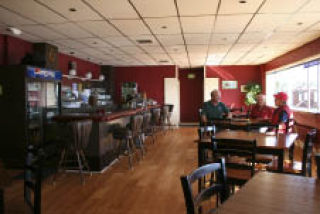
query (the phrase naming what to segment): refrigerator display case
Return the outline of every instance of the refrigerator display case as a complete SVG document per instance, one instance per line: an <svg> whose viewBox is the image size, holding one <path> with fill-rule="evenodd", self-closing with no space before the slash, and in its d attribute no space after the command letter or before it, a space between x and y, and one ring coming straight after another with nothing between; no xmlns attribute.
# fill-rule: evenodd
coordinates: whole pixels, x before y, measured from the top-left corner
<svg viewBox="0 0 320 214"><path fill-rule="evenodd" d="M46 126L52 122L51 118L61 112L61 100L60 102L61 80L62 76L61 72L47 69L38 68L30 66L1 66L0 69L1 76L0 83L2 90L0 97L0 113L1 123L0 127L2 139L0 145L0 157L4 163L13 167L20 166L24 163L26 147L29 145L40 145L44 143L46 134L45 130Z"/></svg>
<svg viewBox="0 0 320 214"><path fill-rule="evenodd" d="M135 82L126 82L122 83L121 91L122 95L121 93L122 99L125 102L131 101L130 100L137 95L138 91L138 84Z"/></svg>

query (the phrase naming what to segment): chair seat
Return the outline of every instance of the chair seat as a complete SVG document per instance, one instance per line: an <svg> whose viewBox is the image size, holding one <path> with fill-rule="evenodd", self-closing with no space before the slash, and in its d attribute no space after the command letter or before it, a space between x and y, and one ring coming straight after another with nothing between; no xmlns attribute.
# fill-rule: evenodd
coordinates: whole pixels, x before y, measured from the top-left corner
<svg viewBox="0 0 320 214"><path fill-rule="evenodd" d="M301 174L302 172L302 163L297 161L289 162L291 161L284 161L283 171L284 173L297 174ZM274 160L271 164L267 166L267 170L270 171L277 171L278 167L278 160Z"/></svg>

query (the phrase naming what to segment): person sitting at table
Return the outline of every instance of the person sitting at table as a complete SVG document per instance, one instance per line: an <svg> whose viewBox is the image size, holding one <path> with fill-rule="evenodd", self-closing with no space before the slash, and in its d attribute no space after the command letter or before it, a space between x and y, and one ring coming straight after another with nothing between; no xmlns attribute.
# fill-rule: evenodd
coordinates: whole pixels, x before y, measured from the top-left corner
<svg viewBox="0 0 320 214"><path fill-rule="evenodd" d="M278 126L278 133L285 133L286 131L286 125L289 120L292 116L292 113L288 105L287 106L288 95L284 92L280 92L274 95L276 108L273 113L272 116L271 120L271 124L274 125Z"/></svg>
<svg viewBox="0 0 320 214"><path fill-rule="evenodd" d="M223 102L220 102L221 94L219 90L213 90L211 93L211 100L204 103L202 107L201 118L202 122L205 123L206 123L215 119L222 119L225 117L231 117L231 114L229 110Z"/></svg>
<svg viewBox="0 0 320 214"><path fill-rule="evenodd" d="M257 102L255 105L250 106L249 112L249 118L254 119L264 119L262 120L271 119L272 117L273 110L272 108L267 106L266 103L266 99L265 95L261 94L259 94L256 96Z"/></svg>

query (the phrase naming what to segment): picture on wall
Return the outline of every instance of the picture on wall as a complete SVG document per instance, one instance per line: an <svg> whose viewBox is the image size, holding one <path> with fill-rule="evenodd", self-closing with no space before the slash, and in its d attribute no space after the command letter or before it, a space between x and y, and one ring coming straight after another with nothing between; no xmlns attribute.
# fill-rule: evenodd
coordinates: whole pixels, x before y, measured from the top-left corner
<svg viewBox="0 0 320 214"><path fill-rule="evenodd" d="M237 81L222 81L222 89L237 89L238 85L237 87Z"/></svg>

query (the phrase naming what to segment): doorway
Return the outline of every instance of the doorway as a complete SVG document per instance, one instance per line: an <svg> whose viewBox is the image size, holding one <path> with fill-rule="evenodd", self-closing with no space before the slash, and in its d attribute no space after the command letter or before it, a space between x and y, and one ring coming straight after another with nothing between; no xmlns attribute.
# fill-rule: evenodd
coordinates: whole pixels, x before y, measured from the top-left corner
<svg viewBox="0 0 320 214"><path fill-rule="evenodd" d="M185 69L179 69L180 91L180 119L181 123L192 123L199 122L199 109L203 102L203 95L204 67L199 68Z"/></svg>

